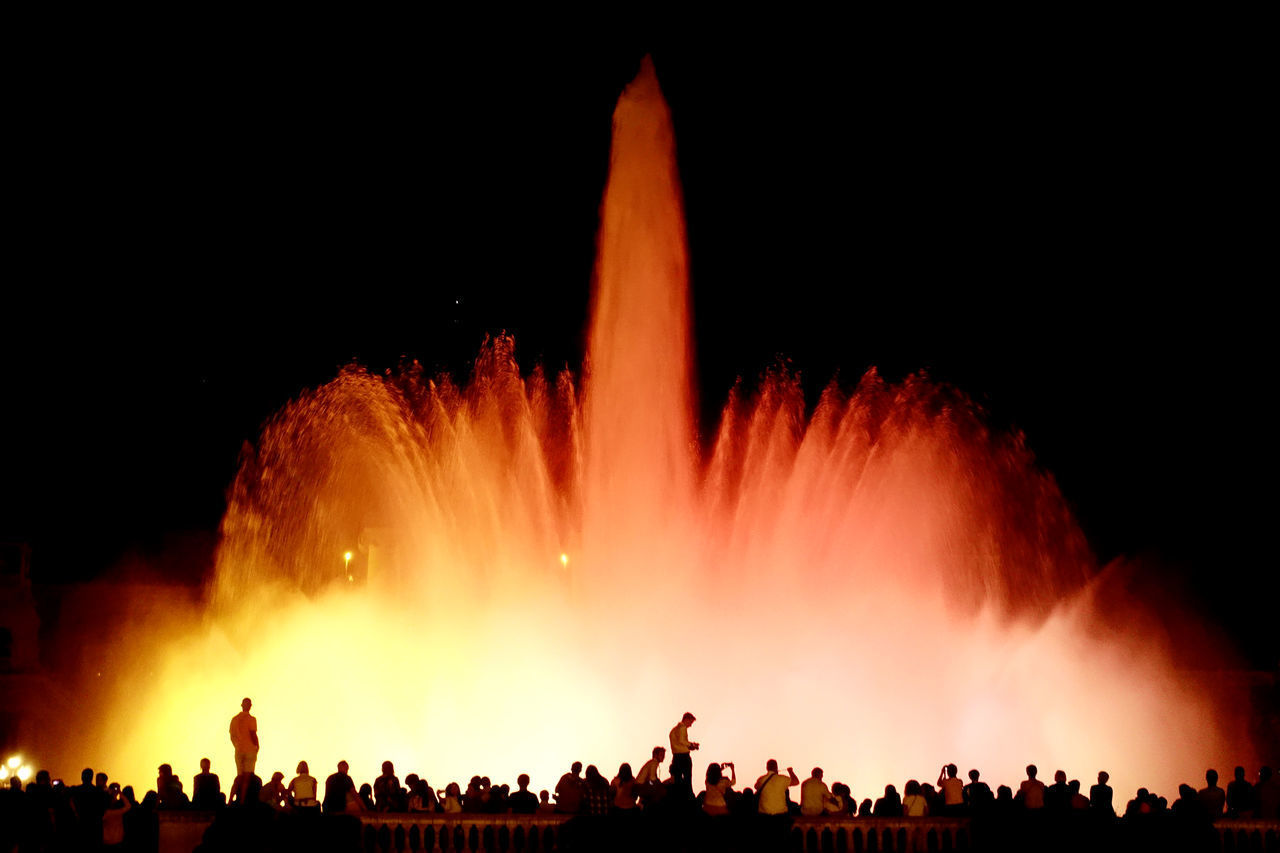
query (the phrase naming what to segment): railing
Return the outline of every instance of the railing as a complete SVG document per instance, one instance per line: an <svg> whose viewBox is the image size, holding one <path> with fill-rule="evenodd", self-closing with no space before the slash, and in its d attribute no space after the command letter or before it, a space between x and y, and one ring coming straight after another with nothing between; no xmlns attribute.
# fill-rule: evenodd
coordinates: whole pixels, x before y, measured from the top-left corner
<svg viewBox="0 0 1280 853"><path fill-rule="evenodd" d="M1106 839L1108 847L1118 850L1150 849L1149 843L1180 830L1171 820L1150 824L1116 820L1092 826L1097 835L1055 831L1067 825L1048 823L1029 826L1017 817L992 821L984 833L967 818L781 818L778 823L766 818L708 818L697 813L687 819L654 817L642 814L605 818L572 818L566 815L512 815L368 812L357 816L316 816L282 825L294 840L324 838L325 848L378 853L553 853L567 849L617 850L619 837L638 850L661 851L678 845L689 849L776 850L786 853L903 853L907 851L978 851L994 846L1004 849L1037 850L1049 845L1065 849L1091 850L1090 840ZM1211 853L1280 853L1280 820L1217 820L1201 843L1180 836L1180 849L1201 849ZM159 811L157 836L159 853L191 853L215 820L215 812Z"/></svg>
<svg viewBox="0 0 1280 853"><path fill-rule="evenodd" d="M1280 820L1225 819L1215 822L1214 826L1223 852L1228 853L1235 851L1264 851L1264 853L1277 853L1280 849Z"/></svg>
<svg viewBox="0 0 1280 853"><path fill-rule="evenodd" d="M497 851L528 851L532 853L545 853L558 850L564 825L573 817L569 815L513 815L422 813L388 813L368 812L360 815L364 851L420 851L424 853L445 853L449 851L472 851L476 853L493 853Z"/></svg>
<svg viewBox="0 0 1280 853"><path fill-rule="evenodd" d="M610 832L633 840L639 832L658 830L657 846L647 849L665 849L660 836L662 832L678 832L691 837L683 840L697 843L708 829L725 828L721 842L733 838L733 830L744 830L759 847L761 831L769 832L768 819L744 820L736 818L706 818L694 815L702 824L658 819L646 822L645 815L601 819L593 828L588 817L567 825L571 817L562 815L527 816L366 813L360 816L365 853L384 853L392 851L503 853L546 853L563 849L562 840L576 828L595 835L598 844L572 845L608 849ZM777 845L778 850L884 852L917 850L960 851L970 849L967 818L829 818L786 818L773 826L778 830Z"/></svg>
<svg viewBox="0 0 1280 853"><path fill-rule="evenodd" d="M960 851L971 849L970 820L966 818L855 818L802 817L794 819L791 830L791 849L805 851L854 851Z"/></svg>

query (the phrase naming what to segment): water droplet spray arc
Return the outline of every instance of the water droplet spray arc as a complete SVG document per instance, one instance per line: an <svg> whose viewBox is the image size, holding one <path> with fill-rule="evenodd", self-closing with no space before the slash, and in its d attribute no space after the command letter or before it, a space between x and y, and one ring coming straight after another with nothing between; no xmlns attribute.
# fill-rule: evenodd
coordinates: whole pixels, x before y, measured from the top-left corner
<svg viewBox="0 0 1280 853"><path fill-rule="evenodd" d="M259 772L286 771L305 758L318 775L345 758L358 779L372 779L385 758L439 786L480 773L505 781L527 771L545 788L576 758L612 775L623 760L637 767L686 709L697 713L698 762L734 760L747 777L770 756L801 769L820 764L861 798L952 761L1013 784L1028 761L1087 780L1105 766L1118 784L1172 786L1234 747L1201 721L1214 712L1142 633L1139 609L1120 632L1094 614L1098 569L1056 486L1016 438L992 433L962 394L918 378L891 385L869 373L851 394L831 385L809 417L794 377L770 374L753 395L734 391L706 454L695 443L685 240L670 118L648 61L616 107L610 177L603 205L587 361L579 375L520 374L508 337L487 341L465 386L412 371L382 378L354 368L288 405L268 426L232 486L214 578L197 629L153 627L158 669L145 683L122 683L117 726L94 748L104 763L141 781L163 760L183 769L208 754L229 778L228 721L244 695L253 697L263 736Z"/></svg>

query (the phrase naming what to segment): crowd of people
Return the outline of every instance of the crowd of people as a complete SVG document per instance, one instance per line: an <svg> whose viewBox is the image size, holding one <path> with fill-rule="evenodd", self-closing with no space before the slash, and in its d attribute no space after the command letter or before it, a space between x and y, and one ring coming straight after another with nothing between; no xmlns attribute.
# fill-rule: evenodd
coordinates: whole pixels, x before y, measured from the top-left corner
<svg viewBox="0 0 1280 853"><path fill-rule="evenodd" d="M226 792L206 757L191 782L190 794L168 764L159 766L155 787L138 800L132 787L109 781L107 774L84 769L79 785L67 786L42 769L25 789L17 777L11 778L0 802L0 853L65 849L146 849L136 840L154 836L155 812L166 810L253 810L259 813L360 815L364 812L589 816L705 814L709 819L727 816L917 818L931 816L990 818L1035 814L1074 814L1139 821L1164 814L1205 823L1223 817L1280 820L1280 777L1264 766L1251 783L1243 767L1235 767L1233 780L1221 788L1216 770L1208 769L1202 789L1184 783L1172 803L1143 787L1120 808L1104 771L1087 791L1059 769L1050 785L1040 780L1037 766L1029 765L1016 791L1004 784L992 790L975 768L963 780L955 763L942 766L935 783L907 780L900 794L895 784L886 785L882 797L858 801L841 781L828 786L823 769L816 766L802 782L791 766L783 771L770 759L754 784L740 787L733 762L708 764L701 790L693 789L690 753L700 747L687 736L696 718L686 713L670 733L671 762L664 746L656 746L637 772L625 762L609 780L596 766L574 762L551 791L531 792L529 775L519 775L515 790L479 775L435 789L420 774L410 773L401 782L391 761L385 761L373 783L356 784L343 760L321 784L302 760L289 782L277 771L264 783L256 772L257 729L248 698L230 727L238 772Z"/></svg>

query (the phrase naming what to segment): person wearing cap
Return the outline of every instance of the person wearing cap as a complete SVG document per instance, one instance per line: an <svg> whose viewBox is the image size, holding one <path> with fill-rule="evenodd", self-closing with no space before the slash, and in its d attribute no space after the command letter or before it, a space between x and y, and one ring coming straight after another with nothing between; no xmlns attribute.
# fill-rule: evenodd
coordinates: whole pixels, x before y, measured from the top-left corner
<svg viewBox="0 0 1280 853"><path fill-rule="evenodd" d="M670 741L672 756L672 779L675 786L686 794L687 798L692 798L692 768L691 751L699 748L699 744L688 739L688 729L696 720L692 713L685 712L681 720L670 732Z"/></svg>

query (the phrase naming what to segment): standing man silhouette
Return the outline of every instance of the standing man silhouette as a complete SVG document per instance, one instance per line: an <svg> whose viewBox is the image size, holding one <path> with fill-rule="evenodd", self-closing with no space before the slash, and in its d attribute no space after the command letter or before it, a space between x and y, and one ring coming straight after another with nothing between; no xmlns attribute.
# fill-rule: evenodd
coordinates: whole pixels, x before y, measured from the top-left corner
<svg viewBox="0 0 1280 853"><path fill-rule="evenodd" d="M685 712L680 722L669 733L672 756L672 777L675 787L684 793L685 799L692 799L692 770L691 751L699 749L699 744L688 740L688 729L696 720L692 713Z"/></svg>
<svg viewBox="0 0 1280 853"><path fill-rule="evenodd" d="M229 731L234 750L237 777L254 771L259 748L256 718L249 713L252 703L248 697L242 700L242 711L231 719Z"/></svg>

